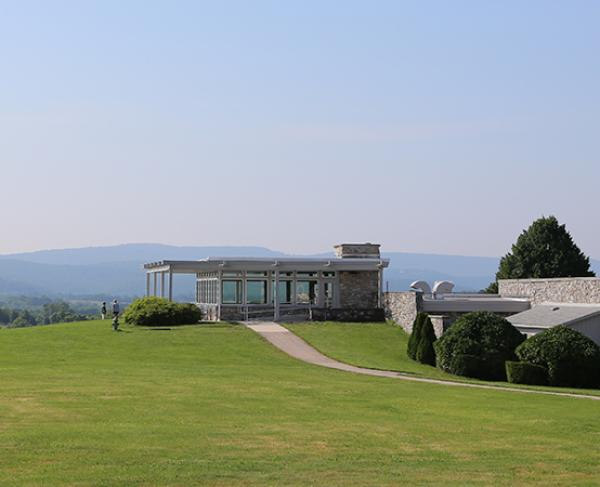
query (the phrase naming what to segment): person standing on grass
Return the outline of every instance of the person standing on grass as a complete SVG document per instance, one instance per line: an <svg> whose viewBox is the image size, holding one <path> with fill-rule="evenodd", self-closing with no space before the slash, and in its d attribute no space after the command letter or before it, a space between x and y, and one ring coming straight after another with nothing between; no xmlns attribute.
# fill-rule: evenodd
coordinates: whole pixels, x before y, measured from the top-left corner
<svg viewBox="0 0 600 487"><path fill-rule="evenodd" d="M106 306L106 302L102 302L101 311L101 319L104 320L106 319L107 310Z"/></svg>
<svg viewBox="0 0 600 487"><path fill-rule="evenodd" d="M120 311L119 303L118 303L117 299L114 299L112 306L113 318L118 318Z"/></svg>

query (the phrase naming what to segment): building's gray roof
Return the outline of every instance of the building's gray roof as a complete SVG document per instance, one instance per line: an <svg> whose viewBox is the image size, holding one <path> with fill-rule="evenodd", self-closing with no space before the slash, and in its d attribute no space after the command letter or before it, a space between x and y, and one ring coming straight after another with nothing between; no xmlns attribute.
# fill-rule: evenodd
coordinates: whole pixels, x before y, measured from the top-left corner
<svg viewBox="0 0 600 487"><path fill-rule="evenodd" d="M442 314L463 313L479 311L485 311L499 313L519 313L530 308L530 303L528 299L516 298L504 298L497 295L481 294L445 294L442 299L435 299L424 297L422 303L422 311L432 314Z"/></svg>
<svg viewBox="0 0 600 487"><path fill-rule="evenodd" d="M600 315L600 304L596 305L581 304L545 303L535 306L531 309L508 317L507 320L516 326L542 328L549 328L560 325L568 325L591 317L595 315Z"/></svg>
<svg viewBox="0 0 600 487"><path fill-rule="evenodd" d="M193 261L173 260L164 260L145 264L144 268L150 272L159 272L170 271L174 273L190 273L223 270L260 270L277 269L282 271L287 270L358 270L376 270L387 267L390 259L362 258L260 258L238 257L210 257L205 259Z"/></svg>

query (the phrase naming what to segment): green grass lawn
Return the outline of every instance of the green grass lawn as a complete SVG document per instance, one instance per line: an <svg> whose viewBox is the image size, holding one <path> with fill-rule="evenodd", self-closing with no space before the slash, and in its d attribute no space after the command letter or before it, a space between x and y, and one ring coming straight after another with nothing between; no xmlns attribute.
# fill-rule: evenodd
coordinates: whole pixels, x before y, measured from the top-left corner
<svg viewBox="0 0 600 487"><path fill-rule="evenodd" d="M481 381L465 377L461 377L446 373L434 367L422 364L410 359L406 353L409 335L399 326L389 323L353 323L324 322L320 323L308 323L286 324L285 326L327 356L349 364L369 368L396 371L419 377L448 380L459 382L486 384L503 387L530 389L547 391L575 393L600 396L600 390L527 386L498 382Z"/></svg>
<svg viewBox="0 0 600 487"><path fill-rule="evenodd" d="M121 333L110 332L110 321L0 330L0 486L96 485L149 486L217 485L221 486L308 485L346 486L425 485L595 485L600 483L600 403L589 400L460 388L357 375L308 365L290 358L241 325L206 325L158 331L126 328Z"/></svg>

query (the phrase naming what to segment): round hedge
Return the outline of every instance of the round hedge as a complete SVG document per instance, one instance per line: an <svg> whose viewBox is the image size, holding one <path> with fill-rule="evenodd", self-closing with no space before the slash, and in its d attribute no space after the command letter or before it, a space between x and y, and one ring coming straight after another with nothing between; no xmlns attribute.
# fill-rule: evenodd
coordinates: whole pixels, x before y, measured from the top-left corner
<svg viewBox="0 0 600 487"><path fill-rule="evenodd" d="M516 349L516 354L520 360L547 368L549 384L554 386L583 387L593 388L600 387L600 347L590 339L574 329L561 325L546 330L528 339Z"/></svg>
<svg viewBox="0 0 600 487"><path fill-rule="evenodd" d="M489 312L473 312L459 317L434 345L438 367L449 373L489 380L506 380L505 362L516 358L515 349L526 338L504 318Z"/></svg>
<svg viewBox="0 0 600 487"><path fill-rule="evenodd" d="M187 303L175 303L159 297L145 297L133 301L126 309L123 315L124 323L141 326L171 326L196 323L202 318L202 314L199 308L193 304Z"/></svg>

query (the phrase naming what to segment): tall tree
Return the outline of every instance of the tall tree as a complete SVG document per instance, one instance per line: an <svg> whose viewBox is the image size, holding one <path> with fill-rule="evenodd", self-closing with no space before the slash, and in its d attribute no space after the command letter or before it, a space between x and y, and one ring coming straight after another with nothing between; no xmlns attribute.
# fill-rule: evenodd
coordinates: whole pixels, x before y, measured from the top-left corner
<svg viewBox="0 0 600 487"><path fill-rule="evenodd" d="M510 252L501 259L496 279L541 278L576 277L592 277L596 274L590 270L590 263L588 259L574 242L570 234L562 224L553 216L539 218L518 237ZM492 283L486 292L497 292L497 283Z"/></svg>

